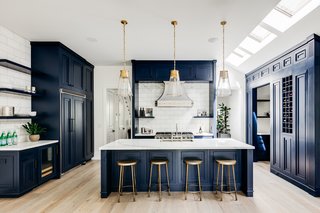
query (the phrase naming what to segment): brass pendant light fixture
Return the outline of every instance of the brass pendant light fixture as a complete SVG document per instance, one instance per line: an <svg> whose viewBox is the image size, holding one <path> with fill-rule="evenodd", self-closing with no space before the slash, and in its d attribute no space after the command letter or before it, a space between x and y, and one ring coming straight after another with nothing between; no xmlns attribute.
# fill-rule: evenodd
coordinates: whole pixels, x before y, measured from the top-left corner
<svg viewBox="0 0 320 213"><path fill-rule="evenodd" d="M227 22L225 21L221 21L221 23L223 31L223 58L222 56L223 64L223 68L220 72L219 74L219 78L217 90L217 96L219 97L223 97L230 96L232 93L229 79L228 70L225 69L225 31L225 26Z"/></svg>
<svg viewBox="0 0 320 213"><path fill-rule="evenodd" d="M179 72L176 68L176 27L178 23L176 20L174 20L170 22L173 26L173 31L174 29L173 36L173 70L170 71L170 76L168 89L168 94L172 96L181 96L182 94L182 89L180 83L180 79Z"/></svg>
<svg viewBox="0 0 320 213"><path fill-rule="evenodd" d="M121 24L123 25L123 68L124 69L120 70L120 75L118 87L118 96L124 97L131 97L132 95L131 85L130 82L129 77L129 73L127 69L126 68L126 30L125 28L128 23L126 20L121 20Z"/></svg>

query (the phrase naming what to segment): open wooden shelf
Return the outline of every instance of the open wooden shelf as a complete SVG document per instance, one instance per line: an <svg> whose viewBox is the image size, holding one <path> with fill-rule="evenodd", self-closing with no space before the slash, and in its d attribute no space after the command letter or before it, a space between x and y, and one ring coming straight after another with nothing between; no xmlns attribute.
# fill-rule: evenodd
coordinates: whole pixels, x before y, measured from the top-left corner
<svg viewBox="0 0 320 213"><path fill-rule="evenodd" d="M268 99L257 99L257 102L270 102L270 100Z"/></svg>
<svg viewBox="0 0 320 213"><path fill-rule="evenodd" d="M25 66L14 62L6 59L0 59L0 66L1 66L15 70L23 73L30 74L31 74L31 68Z"/></svg>
<svg viewBox="0 0 320 213"><path fill-rule="evenodd" d="M17 95L32 96L39 96L39 94L25 91L23 90L16 89L4 88L0 88L0 93L14 94Z"/></svg>
<svg viewBox="0 0 320 213"><path fill-rule="evenodd" d="M0 119L4 120L5 119L31 119L36 117L34 116L0 116Z"/></svg>

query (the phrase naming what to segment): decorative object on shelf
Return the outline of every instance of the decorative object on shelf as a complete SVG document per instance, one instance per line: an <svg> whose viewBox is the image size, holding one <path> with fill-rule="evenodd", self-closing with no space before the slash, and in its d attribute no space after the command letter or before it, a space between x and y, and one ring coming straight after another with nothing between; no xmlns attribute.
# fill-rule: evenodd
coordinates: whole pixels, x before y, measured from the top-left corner
<svg viewBox="0 0 320 213"><path fill-rule="evenodd" d="M208 115L208 114L207 110L202 109L198 109L197 112L197 117L207 117Z"/></svg>
<svg viewBox="0 0 320 213"><path fill-rule="evenodd" d="M0 92L3 93L11 94L20 95L31 96L29 95L34 96L39 96L38 94L30 92L20 89L4 88L0 88Z"/></svg>
<svg viewBox="0 0 320 213"><path fill-rule="evenodd" d="M193 106L193 102L187 95L184 89L182 83L184 82L180 82L180 77L179 72L176 68L176 29L177 21L174 20L170 22L173 26L174 31L173 46L174 47L173 52L173 70L170 71L170 77L169 81L165 81L165 86L163 94L160 97L156 102L157 107L191 107Z"/></svg>
<svg viewBox="0 0 320 213"><path fill-rule="evenodd" d="M34 86L31 87L31 92L34 93L36 93L36 87Z"/></svg>
<svg viewBox="0 0 320 213"><path fill-rule="evenodd" d="M3 106L2 109L2 116L13 116L15 113L15 107L11 106Z"/></svg>
<svg viewBox="0 0 320 213"><path fill-rule="evenodd" d="M153 117L153 108L145 108L145 117Z"/></svg>
<svg viewBox="0 0 320 213"><path fill-rule="evenodd" d="M229 78L228 74L228 70L225 69L225 46L224 42L225 34L225 26L227 22L225 21L221 21L221 23L223 31L223 52L222 57L223 63L223 68L220 72L219 74L219 78L217 90L217 96L220 97L230 96L232 93Z"/></svg>
<svg viewBox="0 0 320 213"><path fill-rule="evenodd" d="M120 70L120 75L118 87L118 95L121 97L127 98L132 96L131 83L130 85L129 77L129 73L127 69L126 71L126 35L125 26L129 23L125 20L121 20L121 24L123 25L123 68L124 69Z"/></svg>
<svg viewBox="0 0 320 213"><path fill-rule="evenodd" d="M33 111L29 113L29 116L34 117L38 114L37 113L36 111Z"/></svg>
<svg viewBox="0 0 320 213"><path fill-rule="evenodd" d="M231 137L230 132L230 128L229 130L230 125L228 124L229 120L228 121L231 108L227 107L224 103L222 103L218 105L217 126L218 136L220 138L229 138Z"/></svg>
<svg viewBox="0 0 320 213"><path fill-rule="evenodd" d="M30 141L35 142L35 141L39 141L40 137L40 134L44 133L45 131L46 133L46 128L44 128L40 126L38 125L40 124L28 122L27 124L22 125L22 126L26 131L29 135L29 137Z"/></svg>

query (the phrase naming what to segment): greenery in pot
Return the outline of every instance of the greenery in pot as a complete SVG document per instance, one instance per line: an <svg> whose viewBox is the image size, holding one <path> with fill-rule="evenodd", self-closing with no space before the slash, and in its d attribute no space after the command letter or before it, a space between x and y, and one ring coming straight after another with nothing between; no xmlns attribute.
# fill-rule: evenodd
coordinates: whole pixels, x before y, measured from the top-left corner
<svg viewBox="0 0 320 213"><path fill-rule="evenodd" d="M29 139L32 141L39 141L40 137L40 134L44 133L45 131L46 133L46 128L41 127L38 123L27 122L29 123L22 125L22 126L26 131L29 135Z"/></svg>
<svg viewBox="0 0 320 213"><path fill-rule="evenodd" d="M229 120L229 116L231 108L228 107L222 103L218 105L217 125L218 137L231 137L230 132L230 125L228 124Z"/></svg>

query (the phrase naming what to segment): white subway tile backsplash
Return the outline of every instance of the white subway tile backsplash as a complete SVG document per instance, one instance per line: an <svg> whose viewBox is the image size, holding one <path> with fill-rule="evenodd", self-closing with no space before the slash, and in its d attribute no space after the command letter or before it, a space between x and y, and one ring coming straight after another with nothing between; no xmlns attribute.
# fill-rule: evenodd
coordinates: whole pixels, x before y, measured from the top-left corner
<svg viewBox="0 0 320 213"><path fill-rule="evenodd" d="M23 65L29 67L31 66L31 49L30 42L16 34L1 26L0 27L0 59L7 59ZM31 86L31 76L27 74L22 73L0 66L0 87L21 89L25 89L27 86ZM31 97L29 97L0 93L0 115L2 115L2 106L15 106L15 113L20 114L28 114L31 110ZM22 125L31 120L18 120L0 120L0 132L5 131L17 131L18 137L19 142L28 141L28 135L22 127Z"/></svg>
<svg viewBox="0 0 320 213"><path fill-rule="evenodd" d="M149 107L153 107L153 114L155 117L155 119L139 119L139 128L144 127L148 128L153 129L154 132L169 131L175 131L176 123L178 124L179 131L190 131L196 133L198 133L200 126L204 132L209 132L212 125L212 119L203 118L199 119L192 118L197 115L197 110L200 109L205 110L209 112L209 83L185 83L184 87L188 95L194 102L193 108L163 108L155 107L155 101L162 95L164 88L164 83L139 83L139 106L144 108Z"/></svg>

